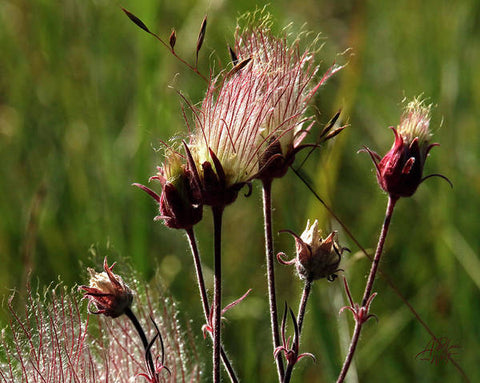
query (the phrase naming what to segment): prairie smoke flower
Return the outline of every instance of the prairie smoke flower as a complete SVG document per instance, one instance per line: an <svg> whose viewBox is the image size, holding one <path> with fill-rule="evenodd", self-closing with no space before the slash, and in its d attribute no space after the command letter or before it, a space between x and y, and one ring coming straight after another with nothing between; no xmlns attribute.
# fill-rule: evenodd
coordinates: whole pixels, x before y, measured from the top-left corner
<svg viewBox="0 0 480 383"><path fill-rule="evenodd" d="M414 194L420 183L432 176L439 176L450 182L446 177L436 174L430 175L422 178L424 165L429 152L437 143L429 144L431 134L429 129L431 105L426 106L420 99L415 99L407 104L397 129L391 127L395 136L395 140L392 147L388 153L382 158L375 152L365 147L365 149L371 157L376 168L376 175L379 186L393 198L408 197Z"/></svg>
<svg viewBox="0 0 480 383"><path fill-rule="evenodd" d="M308 219L306 227L301 236L287 230L285 230L294 236L296 244L296 258L286 261L282 259L283 253L278 253L277 258L281 263L289 265L294 263L300 278L309 281L326 278L331 282L337 277L335 273L342 270L338 268L341 259L341 255L346 248L341 248L335 240L336 235L335 231L331 233L324 239L321 236L321 232L318 228L318 219L312 225Z"/></svg>
<svg viewBox="0 0 480 383"><path fill-rule="evenodd" d="M189 145L185 145L190 169L194 175L197 187L201 190L203 203L212 206L225 206L231 203L236 199L239 189L254 178L258 171L258 153L260 149L258 142L258 130L268 114L267 94L265 92L265 78L252 70L250 62L246 59L239 63L222 79L218 79L210 84L200 108L192 107L195 121L195 131L191 138Z"/></svg>
<svg viewBox="0 0 480 383"><path fill-rule="evenodd" d="M310 145L300 145L313 124L305 115L308 103L319 88L327 79L342 67L334 65L328 69L319 82L315 82L314 78L319 68L314 62L314 52L307 49L301 54L298 38L293 45L288 45L285 37L279 38L271 34L268 16L263 21L251 24L242 30L237 28L235 39L235 51L231 51L232 58L237 61L252 57L252 71L264 80L265 91L268 95L267 101L270 112L261 124L259 132L264 149L261 153L260 164L260 172L257 178L271 178L282 177L293 162L297 152ZM309 125L304 128L305 122Z"/></svg>
<svg viewBox="0 0 480 383"><path fill-rule="evenodd" d="M192 180L192 173L183 162L182 156L177 152L172 149L168 149L165 157L165 161L161 167L157 167L157 174L148 180L158 180L161 184L162 188L162 192L160 196L155 192L146 186L136 183L133 185L142 189L155 199L159 205L160 214L153 219L158 220L163 219L166 226L171 228L180 229L189 229L201 220L203 207L200 201L201 196L199 189L194 188Z"/></svg>
<svg viewBox="0 0 480 383"><path fill-rule="evenodd" d="M120 276L116 275L111 271L115 264L108 266L106 257L104 260L104 272L98 273L95 270L88 268L90 275L90 286L80 286L80 289L85 290L84 297L89 299L89 307L93 304L96 308L96 312L89 309L90 313L97 314L102 314L109 317L116 318L125 313L131 306L133 299L133 293Z"/></svg>

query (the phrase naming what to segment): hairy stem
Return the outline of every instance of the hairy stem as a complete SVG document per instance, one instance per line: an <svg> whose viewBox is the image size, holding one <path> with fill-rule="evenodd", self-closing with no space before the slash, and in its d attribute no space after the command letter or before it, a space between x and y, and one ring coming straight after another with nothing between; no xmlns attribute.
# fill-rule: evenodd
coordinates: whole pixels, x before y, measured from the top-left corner
<svg viewBox="0 0 480 383"><path fill-rule="evenodd" d="M360 322L356 322L354 330L348 352L341 371L339 376L337 380L337 383L343 382L345 378L351 363L357 346L362 325Z"/></svg>
<svg viewBox="0 0 480 383"><path fill-rule="evenodd" d="M192 254L194 261L195 268L197 280L200 296L202 303L204 314L206 322L208 323L210 314L210 308L206 289L204 279L201 261L200 256L197 245L193 228L188 228L186 231ZM237 383L238 379L232 366L224 350L222 345L220 343L220 355L224 366L227 372L232 383ZM213 339L213 336L210 332L210 335Z"/></svg>
<svg viewBox="0 0 480 383"><path fill-rule="evenodd" d="M221 243L222 223L222 219L224 207L212 206L214 229L214 289L213 312L213 383L220 383L220 356L221 334L221 274Z"/></svg>
<svg viewBox="0 0 480 383"><path fill-rule="evenodd" d="M362 301L362 306L365 306L366 303L371 294L379 264L390 223L395 205L398 199L391 196L389 196L385 217L381 232L379 238L376 251L367 282Z"/></svg>
<svg viewBox="0 0 480 383"><path fill-rule="evenodd" d="M300 340L303 323L305 315L306 307L308 300L310 294L312 281L306 279L301 300L299 306L299 310L297 318L298 332L298 340L296 337L294 340L293 349L295 349L296 345L300 346ZM284 378L283 383L290 383L291 375L293 370L294 364L289 363L286 369Z"/></svg>
<svg viewBox="0 0 480 383"><path fill-rule="evenodd" d="M301 301L299 307L299 311L297 321L299 333L299 338L301 333L307 302L310 294L312 281L308 280L305 280L305 283ZM300 340L296 341L299 343Z"/></svg>
<svg viewBox="0 0 480 383"><path fill-rule="evenodd" d="M148 349L149 343L142 327L137 318L130 308L126 308L125 313L132 323L136 329L140 337L145 350L149 352L146 353L146 361L148 364L150 370L153 375L152 377L155 383L158 382L157 376L155 373L155 369L152 356L150 351Z"/></svg>
<svg viewBox="0 0 480 383"><path fill-rule="evenodd" d="M277 309L275 285L274 264L274 255L272 231L272 211L271 192L272 180L263 180L262 184L263 188L263 205L264 219L265 239L266 255L267 275L269 299L271 326L273 345L274 350L280 346L280 338L278 320L278 313ZM283 382L284 372L284 368L283 361L279 352L276 360L279 382Z"/></svg>
<svg viewBox="0 0 480 383"><path fill-rule="evenodd" d="M369 275L363 296L362 303L362 308L368 309L366 306L372 291L381 256L383 251L384 244L387 236L390 223L393 213L395 205L398 200L396 197L389 196L386 212L373 261L371 267ZM354 332L346 358L339 376L337 380L337 383L343 382L345 378L354 355L359 338L362 326L366 322L356 321Z"/></svg>

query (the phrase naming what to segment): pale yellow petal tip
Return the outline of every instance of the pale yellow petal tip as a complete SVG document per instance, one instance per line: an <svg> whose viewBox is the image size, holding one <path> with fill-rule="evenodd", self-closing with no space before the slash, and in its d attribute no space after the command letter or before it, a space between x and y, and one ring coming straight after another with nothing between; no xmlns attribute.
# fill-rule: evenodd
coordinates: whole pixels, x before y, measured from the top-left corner
<svg viewBox="0 0 480 383"><path fill-rule="evenodd" d="M431 138L431 133L429 128L431 115L431 110L432 104L425 104L425 101L418 97L416 97L406 105L403 115L402 115L400 124L398 128L398 132L409 144L417 137L420 145L426 142Z"/></svg>

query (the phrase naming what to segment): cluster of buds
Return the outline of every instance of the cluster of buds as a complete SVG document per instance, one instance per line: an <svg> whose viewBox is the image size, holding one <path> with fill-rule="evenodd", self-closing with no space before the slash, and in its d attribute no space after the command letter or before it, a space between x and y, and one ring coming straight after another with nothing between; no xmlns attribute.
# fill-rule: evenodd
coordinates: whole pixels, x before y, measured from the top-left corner
<svg viewBox="0 0 480 383"><path fill-rule="evenodd" d="M430 113L431 105L426 105L418 99L415 99L408 103L397 128L391 127L395 136L395 140L392 147L388 153L382 158L375 152L367 148L363 149L368 152L374 163L376 170L377 179L379 186L393 198L408 197L412 196L423 181L432 176L439 176L450 182L450 181L443 176L436 174L423 177L423 170L426 159L431 149L439 144L435 143L431 144L429 142L431 135L429 128L430 120Z"/></svg>
<svg viewBox="0 0 480 383"><path fill-rule="evenodd" d="M296 245L296 257L289 261L284 260L285 253L280 253L276 256L279 262L286 265L295 265L298 274L300 278L311 282L318 279L325 278L331 282L337 277L336 273L342 270L338 268L343 251L348 250L339 246L335 239L336 235L335 231L329 234L325 239L321 237L321 232L318 228L318 221L316 220L310 226L310 221L307 221L306 229L300 236L288 230L282 230L288 232L294 237Z"/></svg>
<svg viewBox="0 0 480 383"><path fill-rule="evenodd" d="M285 37L275 37L270 31L268 22L256 20L243 29L236 30L234 48L230 48L233 68L210 81L204 99L199 107L187 103L192 112L194 130L185 146L185 156L176 153L166 159L167 165L160 167L157 175L153 177L162 183L163 190L160 196L145 186L136 184L152 196L160 205L160 214L156 219L163 219L166 225L173 228L189 228L201 220L201 205L216 206L226 206L235 200L240 189L255 178L265 180L283 176L293 162L297 151L312 145L300 144L314 123L305 114L308 103L322 84L341 67L336 65L329 68L318 83L314 81L319 68L314 63L314 52L307 49L301 54L298 41L289 46ZM330 132L338 118L338 113L321 137L327 139L337 134L342 128Z"/></svg>

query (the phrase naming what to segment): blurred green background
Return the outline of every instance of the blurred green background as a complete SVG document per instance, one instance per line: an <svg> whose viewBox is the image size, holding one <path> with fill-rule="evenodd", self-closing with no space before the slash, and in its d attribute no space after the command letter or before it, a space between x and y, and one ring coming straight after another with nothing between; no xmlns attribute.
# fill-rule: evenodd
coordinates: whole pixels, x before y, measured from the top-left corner
<svg viewBox="0 0 480 383"><path fill-rule="evenodd" d="M138 16L154 31L167 39L173 26L177 31L177 52L192 60L199 26L205 13L210 18L199 68L207 74L210 62L228 62L226 45L232 42L237 16L262 4L249 0L228 1L102 0L0 0L0 286L0 296L7 297L14 288L22 292L28 277L45 285L59 277L69 285L86 281L79 262L91 264L91 248L112 261L123 256L148 281L157 271L179 304L181 320L193 319L192 326L198 336L199 349L209 361L209 346L200 335L202 319L191 259L184 235L153 222L156 207L150 198L130 184L136 182L146 183L161 160L160 141L175 135L186 136L179 98L174 89L181 89L194 103L201 100L205 87L201 79L181 65L165 48L130 22L120 10L122 5ZM443 173L455 184L453 190L440 178L428 180L411 199L399 201L381 267L438 336L446 337L461 347L456 359L471 381L480 381L477 350L480 343L480 264L477 254L480 244L480 171L478 126L480 105L480 4L476 1L357 1L279 0L269 5L278 29L290 23L297 32L303 24L326 39L321 55L323 71L336 60L349 65L323 87L315 101L324 124L340 108L348 129L308 160L302 169L313 180L315 188L368 250L375 246L387 199L377 186L369 157L355 152L365 145L383 154L389 149L394 136L386 127L398 124L403 98L421 94L434 104L432 127L440 147L433 150L426 166L426 173ZM243 382L275 381L269 338L259 185L249 199L241 198L225 213L224 258L224 303L253 288L250 298L228 313L224 331L225 343ZM374 289L380 293L372 305L380 323L369 322L364 331L349 381L427 382L462 381L461 375L450 362L435 364L414 359L431 338L386 282L379 278ZM339 308L345 304L342 286L339 280L332 284L320 280L314 286L306 317L302 349L317 355L317 363L302 359L294 374L293 382L331 382L338 374L353 325L350 315L337 316ZM274 184L275 230L286 228L302 233L307 218L319 218L326 230L339 227L292 172ZM370 263L341 229L341 243L353 251L342 262L354 296L360 299ZM302 285L289 269L278 266L279 303L286 300L296 310ZM204 219L196 228L210 285L211 281L211 215L207 211ZM293 254L293 240L285 234L276 237L277 250ZM7 314L2 311L0 323L6 323ZM349 47L352 53L338 56Z"/></svg>

